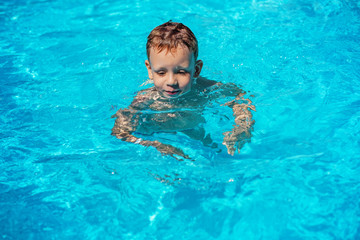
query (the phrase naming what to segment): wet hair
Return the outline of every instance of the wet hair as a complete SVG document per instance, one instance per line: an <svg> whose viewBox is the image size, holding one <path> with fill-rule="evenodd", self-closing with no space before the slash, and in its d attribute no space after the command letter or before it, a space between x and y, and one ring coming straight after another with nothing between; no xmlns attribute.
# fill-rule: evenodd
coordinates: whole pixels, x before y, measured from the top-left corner
<svg viewBox="0 0 360 240"><path fill-rule="evenodd" d="M148 37L146 47L148 60L150 55L150 49L152 48L157 49L159 53L164 50L171 51L172 49L176 49L179 45L185 47L186 47L194 53L195 61L198 56L198 43L196 38L193 32L186 26L181 23L173 22L171 20L158 26L153 29L150 33Z"/></svg>

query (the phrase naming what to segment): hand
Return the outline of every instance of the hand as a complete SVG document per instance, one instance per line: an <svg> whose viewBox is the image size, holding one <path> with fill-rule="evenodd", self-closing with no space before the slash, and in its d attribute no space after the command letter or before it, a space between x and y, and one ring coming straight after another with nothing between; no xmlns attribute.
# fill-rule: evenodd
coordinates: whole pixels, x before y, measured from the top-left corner
<svg viewBox="0 0 360 240"><path fill-rule="evenodd" d="M224 144L227 148L228 154L232 155L233 156L236 150L240 153L240 149L242 148L244 144L250 141L250 134L244 131L239 131L239 129L237 128L230 131L223 133L224 135L223 146Z"/></svg>
<svg viewBox="0 0 360 240"><path fill-rule="evenodd" d="M175 156L173 155L177 155L186 159L190 159L190 157L188 155L184 154L184 152L180 149L168 144L164 144L157 141L154 141L154 145L153 143L152 145L157 148L156 149L164 155L169 155L180 161L182 161L182 159L179 159Z"/></svg>

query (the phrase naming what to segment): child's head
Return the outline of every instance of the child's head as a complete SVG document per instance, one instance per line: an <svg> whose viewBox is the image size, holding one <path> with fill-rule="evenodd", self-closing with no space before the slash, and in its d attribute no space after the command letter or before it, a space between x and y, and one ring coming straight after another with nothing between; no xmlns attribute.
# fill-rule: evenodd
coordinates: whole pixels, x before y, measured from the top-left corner
<svg viewBox="0 0 360 240"><path fill-rule="evenodd" d="M186 26L181 23L177 23L175 22L169 21L154 28L149 35L146 46L148 60L150 55L150 49L153 48L160 52L164 50L168 52L175 49L179 46L186 47L194 53L195 61L198 56L198 43L196 38L192 31Z"/></svg>
<svg viewBox="0 0 360 240"><path fill-rule="evenodd" d="M153 80L155 87L162 96L169 98L176 98L190 91L191 91L194 81L200 74L203 64L201 60L196 60L198 55L198 47L196 38L190 29L181 23L175 23L170 21L159 26L152 30L148 37L147 46L146 44L148 60L144 61L148 70L149 78Z"/></svg>

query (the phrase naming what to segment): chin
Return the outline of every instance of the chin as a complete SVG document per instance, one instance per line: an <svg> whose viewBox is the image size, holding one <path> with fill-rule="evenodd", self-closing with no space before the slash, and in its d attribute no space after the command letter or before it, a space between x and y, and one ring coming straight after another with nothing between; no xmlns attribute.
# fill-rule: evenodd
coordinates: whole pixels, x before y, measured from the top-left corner
<svg viewBox="0 0 360 240"><path fill-rule="evenodd" d="M178 93L180 94L172 95L167 95L169 94L162 95L167 98L172 99L178 98L184 94Z"/></svg>

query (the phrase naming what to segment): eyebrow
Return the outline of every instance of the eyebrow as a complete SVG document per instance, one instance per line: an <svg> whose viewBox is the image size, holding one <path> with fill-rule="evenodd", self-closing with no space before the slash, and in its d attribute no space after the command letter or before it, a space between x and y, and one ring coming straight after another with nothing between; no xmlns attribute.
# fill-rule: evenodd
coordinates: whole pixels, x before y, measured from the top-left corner
<svg viewBox="0 0 360 240"><path fill-rule="evenodd" d="M160 68L158 69L154 69L154 72L164 71L168 71L167 70L166 68Z"/></svg>
<svg viewBox="0 0 360 240"><path fill-rule="evenodd" d="M176 70L184 70L188 71L190 67L191 66L187 67L179 66L174 69ZM154 69L153 67L153 71L156 72L163 71L167 71L167 68L161 67L157 69Z"/></svg>
<svg viewBox="0 0 360 240"><path fill-rule="evenodd" d="M184 67L180 66L175 68L177 70L187 70L191 67L190 66L188 67Z"/></svg>

